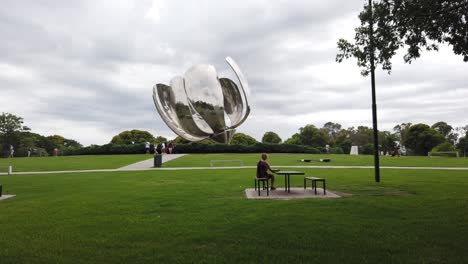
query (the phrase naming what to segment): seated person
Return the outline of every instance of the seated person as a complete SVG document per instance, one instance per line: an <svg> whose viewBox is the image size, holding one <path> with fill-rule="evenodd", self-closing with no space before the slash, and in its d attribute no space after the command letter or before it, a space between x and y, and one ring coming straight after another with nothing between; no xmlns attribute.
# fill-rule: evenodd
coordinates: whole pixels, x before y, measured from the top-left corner
<svg viewBox="0 0 468 264"><path fill-rule="evenodd" d="M274 172L266 161L267 157L267 155L266 153L262 153L261 158L258 163L257 166L257 172L256 177L259 178L264 178L271 179L271 190L276 190L276 188L274 186L274 175L268 173L268 169L269 170L272 172Z"/></svg>

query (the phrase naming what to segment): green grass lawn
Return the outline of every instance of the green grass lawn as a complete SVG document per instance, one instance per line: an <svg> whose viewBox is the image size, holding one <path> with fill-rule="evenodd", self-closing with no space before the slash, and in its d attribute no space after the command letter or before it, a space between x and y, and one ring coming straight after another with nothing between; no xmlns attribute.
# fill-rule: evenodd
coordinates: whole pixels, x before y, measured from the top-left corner
<svg viewBox="0 0 468 264"><path fill-rule="evenodd" d="M254 169L223 170L112 172L0 176L5 192L16 194L16 198L0 201L0 264L19 263L468 263L468 205L468 171L383 170L381 184L373 183L373 169L303 169L307 173L325 177L330 191L345 193L349 196L341 199L268 200L248 200L244 198L244 189L253 185ZM303 177L292 177L292 185L301 186ZM282 183L281 177L278 181L280 187Z"/></svg>
<svg viewBox="0 0 468 264"><path fill-rule="evenodd" d="M13 171L50 171L73 170L102 169L114 169L138 162L143 160L152 158L152 155L144 154L134 154L132 155L95 155L73 156L45 157L37 157L3 158L0 159L0 166L4 166L13 165Z"/></svg>
<svg viewBox="0 0 468 264"><path fill-rule="evenodd" d="M132 155L100 155L78 156L42 157L0 159L0 166L13 165L13 172L44 171L73 170L100 169L114 169L147 159L151 159L154 156L146 154L136 154ZM278 154L270 154L268 160L272 166L292 166L296 165L303 166L373 166L373 156L367 155L362 155L356 156L346 155ZM210 160L242 160L245 166L255 166L259 158L259 154L233 154L190 154L164 164L163 167L206 167L210 166ZM422 167L468 167L468 158L457 158L437 157L433 158L425 157L385 157L380 157L381 166L399 166ZM216 166L239 166L239 162L232 162L230 163L217 163ZM312 159L311 163L299 162L300 159ZM323 158L329 158L332 162L318 162Z"/></svg>
<svg viewBox="0 0 468 264"><path fill-rule="evenodd" d="M373 166L373 155L359 155L355 156L349 155L336 155L314 154L270 154L267 161L273 166L293 166L295 165L302 166ZM380 166L438 167L468 167L468 158L435 157L431 158L427 157L407 156L398 157L380 156ZM260 154L191 154L162 165L165 167L206 167L210 166L210 160L242 160L245 166L255 166L260 158ZM239 166L239 162L231 162L229 163L216 163L216 166ZM324 158L329 158L332 162L318 162ZM313 162L298 162L302 159L311 159Z"/></svg>

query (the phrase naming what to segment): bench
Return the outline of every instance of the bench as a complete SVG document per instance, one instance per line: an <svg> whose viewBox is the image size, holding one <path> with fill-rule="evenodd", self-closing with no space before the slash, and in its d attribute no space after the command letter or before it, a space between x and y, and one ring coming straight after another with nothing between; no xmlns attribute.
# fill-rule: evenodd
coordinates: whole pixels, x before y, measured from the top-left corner
<svg viewBox="0 0 468 264"><path fill-rule="evenodd" d="M240 166L243 166L243 161L241 160L210 160L210 167L213 167L215 163L220 162L239 162Z"/></svg>
<svg viewBox="0 0 468 264"><path fill-rule="evenodd" d="M309 179L312 183L312 188L314 189L315 193L316 196L317 194L317 182L322 182L323 184L324 195L326 195L326 186L325 179L321 178L313 177L305 177L304 180L304 189L306 189L306 184Z"/></svg>
<svg viewBox="0 0 468 264"><path fill-rule="evenodd" d="M267 196L269 196L269 179L267 178L259 178L255 177L254 182L255 190L258 190L258 196L260 196L260 190L261 192L260 186L260 182L262 182L263 188L267 190Z"/></svg>

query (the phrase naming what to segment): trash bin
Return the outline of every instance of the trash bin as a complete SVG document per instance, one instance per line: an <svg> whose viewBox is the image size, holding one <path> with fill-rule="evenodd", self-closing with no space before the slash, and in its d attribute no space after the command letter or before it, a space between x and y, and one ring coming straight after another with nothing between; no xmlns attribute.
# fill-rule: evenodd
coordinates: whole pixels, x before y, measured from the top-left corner
<svg viewBox="0 0 468 264"><path fill-rule="evenodd" d="M154 167L157 168L161 167L162 163L162 154L155 154L154 157Z"/></svg>

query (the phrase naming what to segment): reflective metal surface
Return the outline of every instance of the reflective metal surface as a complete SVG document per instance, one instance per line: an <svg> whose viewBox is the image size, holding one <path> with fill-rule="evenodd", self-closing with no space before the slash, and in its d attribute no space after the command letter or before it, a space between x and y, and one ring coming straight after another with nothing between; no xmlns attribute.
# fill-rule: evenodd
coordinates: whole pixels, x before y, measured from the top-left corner
<svg viewBox="0 0 468 264"><path fill-rule="evenodd" d="M250 112L250 108L247 101L246 90L248 91L248 85L246 80L239 68L232 58L227 57L226 60L238 78L239 85L233 80L226 78L218 78L216 70L213 66L204 64L196 65L188 69L185 73L183 77L177 76L170 81L170 85L156 84L153 88L153 98L155 106L165 123L177 134L187 140L192 141L199 141L208 138L223 143L229 143L235 132L235 128L242 124L246 119ZM225 115L229 118L228 123L225 119Z"/></svg>

